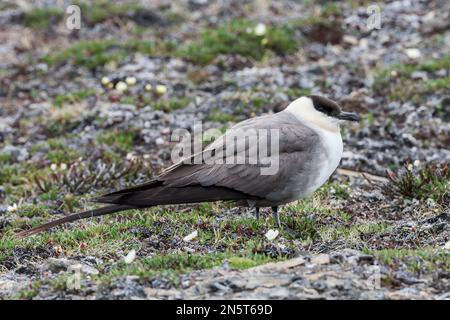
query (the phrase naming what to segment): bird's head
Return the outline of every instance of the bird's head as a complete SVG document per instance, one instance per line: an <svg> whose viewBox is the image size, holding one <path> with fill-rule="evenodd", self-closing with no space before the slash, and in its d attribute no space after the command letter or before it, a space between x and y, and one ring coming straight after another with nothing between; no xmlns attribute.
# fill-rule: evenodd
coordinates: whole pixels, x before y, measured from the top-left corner
<svg viewBox="0 0 450 320"><path fill-rule="evenodd" d="M360 116L356 113L342 111L338 103L325 97L316 95L312 95L299 98L292 102L287 108L287 110L294 114L299 119L326 129L333 131L339 131L339 124L344 121L352 121L357 122L360 120Z"/></svg>

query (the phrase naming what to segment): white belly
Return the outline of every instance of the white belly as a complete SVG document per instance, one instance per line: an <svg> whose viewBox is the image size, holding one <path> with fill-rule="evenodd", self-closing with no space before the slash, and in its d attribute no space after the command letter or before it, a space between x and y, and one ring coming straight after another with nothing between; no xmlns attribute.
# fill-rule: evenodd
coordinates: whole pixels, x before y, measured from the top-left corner
<svg viewBox="0 0 450 320"><path fill-rule="evenodd" d="M318 188L324 184L336 169L340 162L343 152L343 144L341 135L340 131L334 132L321 128L316 127L315 131L320 134L323 143L326 151L326 154L322 157L320 166L320 173L318 177L310 187L310 192L314 192Z"/></svg>

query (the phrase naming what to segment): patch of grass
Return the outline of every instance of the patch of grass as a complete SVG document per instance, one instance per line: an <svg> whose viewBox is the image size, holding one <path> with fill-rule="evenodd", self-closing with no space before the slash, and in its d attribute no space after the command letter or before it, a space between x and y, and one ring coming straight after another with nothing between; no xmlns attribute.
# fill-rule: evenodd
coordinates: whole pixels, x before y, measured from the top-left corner
<svg viewBox="0 0 450 320"><path fill-rule="evenodd" d="M425 248L421 249L387 249L370 252L373 254L385 265L395 265L401 263L406 264L407 268L412 272L418 273L427 272L431 272L439 270L450 272L450 255L448 251L430 248Z"/></svg>
<svg viewBox="0 0 450 320"><path fill-rule="evenodd" d="M233 114L226 113L216 108L212 108L208 117L208 121L211 121L223 123L232 122L236 122L237 119L236 116L232 115Z"/></svg>
<svg viewBox="0 0 450 320"><path fill-rule="evenodd" d="M165 271L176 270L180 272L184 272L188 271L211 268L222 264L226 256L222 253L214 253L203 255L195 255L187 253L183 253L179 254L156 255L155 257L141 259L141 261L148 271L148 269L159 271Z"/></svg>
<svg viewBox="0 0 450 320"><path fill-rule="evenodd" d="M64 14L61 10L53 8L35 8L31 10L24 13L24 18L23 22L25 26L37 29L50 27L51 24L59 22L62 18Z"/></svg>
<svg viewBox="0 0 450 320"><path fill-rule="evenodd" d="M422 63L412 64L395 64L389 68L379 71L373 84L373 89L382 95L386 95L390 101L412 101L418 105L423 100L423 96L427 94L445 90L450 86L450 78L448 75L450 71L450 55L448 54L438 59L430 59ZM447 70L447 76L438 78L423 80L412 79L413 73L417 71L423 72L427 72L430 78L432 73L440 70Z"/></svg>
<svg viewBox="0 0 450 320"><path fill-rule="evenodd" d="M47 158L50 162L58 164L63 163L69 163L79 158L81 154L77 150L73 148L68 146L66 139L60 138L52 138L47 140L45 144L41 145L41 147L48 147ZM34 147L37 148L39 147Z"/></svg>
<svg viewBox="0 0 450 320"><path fill-rule="evenodd" d="M17 214L21 217L26 217L31 218L37 216L49 216L50 212L50 208L44 205L40 204L33 205L29 204L25 204L27 205L20 206L17 212Z"/></svg>
<svg viewBox="0 0 450 320"><path fill-rule="evenodd" d="M443 204L450 200L450 163L440 164L430 163L426 163L425 166L416 167L411 164L406 164L404 170L400 174L396 174L390 171L388 175L391 181L389 184L385 185L384 190L389 193L415 199L424 200L430 198L438 203Z"/></svg>
<svg viewBox="0 0 450 320"><path fill-rule="evenodd" d="M137 2L127 3L117 3L109 1L94 0L88 4L79 2L75 3L80 6L82 17L89 25L93 25L99 23L101 23L109 19L120 18L126 17L127 13L131 15L143 9Z"/></svg>
<svg viewBox="0 0 450 320"><path fill-rule="evenodd" d="M18 177L18 169L16 165L4 165L0 166L0 185L4 185L5 184L13 181L14 177Z"/></svg>
<svg viewBox="0 0 450 320"><path fill-rule="evenodd" d="M256 24L245 20L234 20L230 22L217 27L208 29L202 33L199 40L190 44L181 54L194 62L202 64L209 64L218 54L236 54L252 58L256 60L260 60L270 51L280 54L288 54L298 49L298 43L294 36L293 30L287 26L267 26L265 34L259 35L254 32Z"/></svg>
<svg viewBox="0 0 450 320"><path fill-rule="evenodd" d="M53 101L53 105L60 107L65 104L67 103L71 104L76 103L82 101L88 97L95 94L95 91L91 90L80 90L78 91L74 91L69 93L61 94L56 96Z"/></svg>
<svg viewBox="0 0 450 320"><path fill-rule="evenodd" d="M449 89L450 87L450 77L444 77L444 78L429 80L425 80L423 83L423 84L428 91L431 91Z"/></svg>
<svg viewBox="0 0 450 320"><path fill-rule="evenodd" d="M158 46L156 46L154 42L134 39L122 43L114 40L92 40L80 41L66 50L45 56L43 60L50 65L55 65L63 63L73 63L74 65L83 67L92 70L102 67L109 62L117 62L119 63L126 59L130 54L137 52L150 55L158 52Z"/></svg>
<svg viewBox="0 0 450 320"><path fill-rule="evenodd" d="M172 97L173 98L159 100L153 103L153 106L154 110L160 110L165 112L168 113L174 110L180 109L184 108L190 103L191 99L186 97L182 98Z"/></svg>
<svg viewBox="0 0 450 320"><path fill-rule="evenodd" d="M139 133L136 131L120 132L116 130L105 132L100 134L97 138L97 143L104 144L115 147L124 152L130 152L133 148L135 141L138 139Z"/></svg>
<svg viewBox="0 0 450 320"><path fill-rule="evenodd" d="M32 281L28 287L21 290L12 298L15 300L27 300L32 299L36 296L38 295L40 287L42 286L42 281L40 280L34 280L36 281Z"/></svg>
<svg viewBox="0 0 450 320"><path fill-rule="evenodd" d="M303 96L307 96L311 94L311 90L310 89L298 88L288 88L285 92L285 93L288 97L290 100L294 100Z"/></svg>
<svg viewBox="0 0 450 320"><path fill-rule="evenodd" d="M6 164L10 162L11 160L11 155L9 154L4 153L0 153L0 164Z"/></svg>

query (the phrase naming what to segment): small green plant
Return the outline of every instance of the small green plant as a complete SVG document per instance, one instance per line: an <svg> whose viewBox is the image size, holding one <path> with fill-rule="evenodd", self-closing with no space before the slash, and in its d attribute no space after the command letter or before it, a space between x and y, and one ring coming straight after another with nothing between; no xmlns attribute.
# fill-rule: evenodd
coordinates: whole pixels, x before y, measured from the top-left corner
<svg viewBox="0 0 450 320"><path fill-rule="evenodd" d="M97 138L97 142L101 144L105 144L111 146L116 147L120 150L126 152L130 152L134 145L134 143L138 137L138 132L134 131L122 132L114 131L107 132L100 134Z"/></svg>
<svg viewBox="0 0 450 320"><path fill-rule="evenodd" d="M31 218L37 216L45 216L50 214L50 209L47 207L43 205L33 205L29 204L31 205L24 205L19 207L17 214L22 217L27 217Z"/></svg>
<svg viewBox="0 0 450 320"><path fill-rule="evenodd" d="M224 112L218 109L215 108L211 110L209 115L208 118L209 121L213 121L223 123L231 122L235 122L236 121L236 117L234 115L227 113Z"/></svg>
<svg viewBox="0 0 450 320"><path fill-rule="evenodd" d="M29 11L25 12L23 22L25 26L32 28L48 28L53 23L60 22L63 16L63 12L57 9L51 8L36 8Z"/></svg>
<svg viewBox="0 0 450 320"><path fill-rule="evenodd" d="M388 175L391 182L384 187L385 190L394 194L416 199L423 200L430 198L438 203L442 204L450 200L450 178L449 163L442 164L428 163L425 166L417 168L411 164L406 164L403 172L398 175L388 170Z"/></svg>
<svg viewBox="0 0 450 320"><path fill-rule="evenodd" d="M153 104L153 108L156 110L161 110L168 113L174 110L181 109L185 107L189 104L191 100L188 98L179 98L173 97L169 99L158 100Z"/></svg>

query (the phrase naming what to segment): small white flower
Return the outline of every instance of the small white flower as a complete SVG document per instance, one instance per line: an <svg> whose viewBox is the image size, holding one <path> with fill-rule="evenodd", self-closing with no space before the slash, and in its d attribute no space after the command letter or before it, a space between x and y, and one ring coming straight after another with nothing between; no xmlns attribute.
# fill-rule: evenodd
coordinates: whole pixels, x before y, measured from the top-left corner
<svg viewBox="0 0 450 320"><path fill-rule="evenodd" d="M128 87L126 83L122 81L119 81L116 85L115 89L121 92L122 92L126 91Z"/></svg>
<svg viewBox="0 0 450 320"><path fill-rule="evenodd" d="M450 250L450 241L448 241L444 246L443 248L446 250Z"/></svg>
<svg viewBox="0 0 450 320"><path fill-rule="evenodd" d="M415 160L413 164L414 164L415 167L420 167L421 163L420 160Z"/></svg>
<svg viewBox="0 0 450 320"><path fill-rule="evenodd" d="M63 171L67 170L67 164L63 163L61 163L60 166L60 170Z"/></svg>
<svg viewBox="0 0 450 320"><path fill-rule="evenodd" d="M52 163L50 167L50 168L52 171L56 171L58 168L57 164L53 163Z"/></svg>
<svg viewBox="0 0 450 320"><path fill-rule="evenodd" d="M135 260L136 256L136 252L133 248L123 259L126 264L130 264L131 263Z"/></svg>
<svg viewBox="0 0 450 320"><path fill-rule="evenodd" d="M128 85L132 86L136 84L137 80L135 77L130 76L125 78L127 79L125 80Z"/></svg>
<svg viewBox="0 0 450 320"><path fill-rule="evenodd" d="M152 85L150 84L146 84L144 88L146 92L147 91L151 91L152 89Z"/></svg>
<svg viewBox="0 0 450 320"><path fill-rule="evenodd" d="M165 94L167 91L167 87L163 85L157 85L156 88L156 93L161 96Z"/></svg>
<svg viewBox="0 0 450 320"><path fill-rule="evenodd" d="M408 171L412 171L413 169L413 164L409 163L407 166Z"/></svg>
<svg viewBox="0 0 450 320"><path fill-rule="evenodd" d="M8 206L7 208L7 212L9 213L13 213L17 211L18 209L18 207L16 203L15 202L12 206Z"/></svg>
<svg viewBox="0 0 450 320"><path fill-rule="evenodd" d="M198 236L198 232L196 229L195 231L191 233L183 238L183 241L188 242L192 241L194 239Z"/></svg>
<svg viewBox="0 0 450 320"><path fill-rule="evenodd" d="M265 235L266 238L270 241L274 240L279 234L279 231L278 230L274 230L270 229L270 231L269 229Z"/></svg>
<svg viewBox="0 0 450 320"><path fill-rule="evenodd" d="M128 160L132 160L134 156L132 152L128 153L127 152L126 159Z"/></svg>
<svg viewBox="0 0 450 320"><path fill-rule="evenodd" d="M254 31L255 35L260 36L262 36L266 34L266 25L262 23L258 23L254 29Z"/></svg>
<svg viewBox="0 0 450 320"><path fill-rule="evenodd" d="M104 76L103 78L102 76L101 83L104 85L106 85L110 83L110 79L108 77Z"/></svg>

